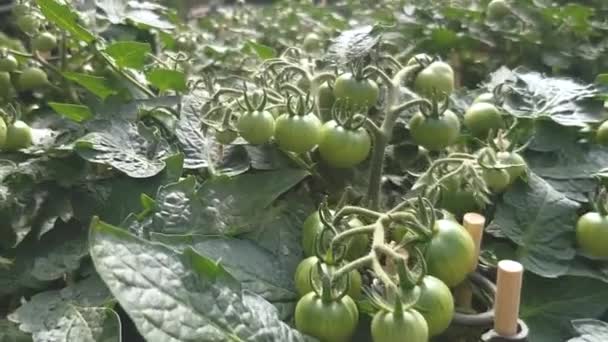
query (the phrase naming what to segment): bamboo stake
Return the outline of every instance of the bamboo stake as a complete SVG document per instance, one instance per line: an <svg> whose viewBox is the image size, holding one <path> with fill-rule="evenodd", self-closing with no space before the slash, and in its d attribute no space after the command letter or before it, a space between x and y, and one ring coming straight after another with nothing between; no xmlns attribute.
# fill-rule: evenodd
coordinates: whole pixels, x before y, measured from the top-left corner
<svg viewBox="0 0 608 342"><path fill-rule="evenodd" d="M498 263L497 285L497 289L494 306L495 312L494 330L501 336L508 337L518 334L518 320L521 295L521 290L524 267L518 262L510 260L503 260Z"/></svg>

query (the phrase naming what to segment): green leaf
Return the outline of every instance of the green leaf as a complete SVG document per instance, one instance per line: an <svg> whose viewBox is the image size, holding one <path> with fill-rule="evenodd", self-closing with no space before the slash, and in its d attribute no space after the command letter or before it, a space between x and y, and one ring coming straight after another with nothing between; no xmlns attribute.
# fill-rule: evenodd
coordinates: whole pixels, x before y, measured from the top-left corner
<svg viewBox="0 0 608 342"><path fill-rule="evenodd" d="M124 310L128 313L141 335L148 341L225 341L229 340L259 342L270 341L307 341L305 337L278 319L276 309L260 297L242 289L239 283L220 265L188 248L180 254L164 245L139 239L122 230L94 219L91 225L90 240L90 252L96 268Z"/></svg>
<svg viewBox="0 0 608 342"><path fill-rule="evenodd" d="M36 0L36 2L44 16L50 21L59 27L71 33L76 39L81 40L87 43L91 43L97 38L85 28L79 24L79 16L70 5L63 4L55 0Z"/></svg>
<svg viewBox="0 0 608 342"><path fill-rule="evenodd" d="M81 122L90 119L93 115L88 107L83 105L70 104L66 103L49 102L48 104L54 111L63 116L76 122Z"/></svg>
<svg viewBox="0 0 608 342"><path fill-rule="evenodd" d="M151 47L149 43L144 43L133 41L118 41L106 47L105 52L114 59L117 65L124 68L133 68L139 70L143 69L147 55L151 53Z"/></svg>
<svg viewBox="0 0 608 342"><path fill-rule="evenodd" d="M503 197L502 201L498 203L494 219L488 228L489 232L496 231L510 239L518 245L516 252L518 260L530 271L545 277L556 277L567 273L570 262L575 258L574 237L578 204L557 191L541 178L532 172L527 183L521 181L516 183Z"/></svg>
<svg viewBox="0 0 608 342"><path fill-rule="evenodd" d="M68 79L75 82L103 100L104 100L109 96L114 95L118 93L108 81L108 80L103 77L94 76L86 74L73 72L63 72L63 76Z"/></svg>
<svg viewBox="0 0 608 342"><path fill-rule="evenodd" d="M134 178L147 178L155 175L162 171L165 166L163 158L168 156L168 143L157 133L141 124L137 125L125 121L115 120L110 123L109 127L104 127L101 131L90 133L79 139L75 144L75 149L81 157L90 162L103 164L111 166Z"/></svg>
<svg viewBox="0 0 608 342"><path fill-rule="evenodd" d="M189 94L183 97L182 102L182 110L175 128L175 134L185 158L184 161L184 167L187 169L200 169L208 166L211 158L211 153L212 147L210 139L206 138L201 129L203 125L200 114L196 109L203 105L204 101L202 95Z"/></svg>
<svg viewBox="0 0 608 342"><path fill-rule="evenodd" d="M187 90L186 75L182 72L177 70L165 69L158 68L146 73L147 80L151 83L150 84L162 91L171 90L178 91L182 92Z"/></svg>
<svg viewBox="0 0 608 342"><path fill-rule="evenodd" d="M106 317L98 317L94 321L89 314L87 320L83 317L81 307L88 308L103 306L110 298L110 293L98 276L94 275L86 279L60 290L53 290L40 293L33 296L30 300L8 316L9 320L18 324L20 329L24 332L31 333L35 342L60 341L73 341L94 342L98 331L97 327L104 323Z"/></svg>
<svg viewBox="0 0 608 342"><path fill-rule="evenodd" d="M569 339L567 342L603 342L608 341L608 323L599 320L591 319L578 319L571 322L574 329L579 336L574 338Z"/></svg>
<svg viewBox="0 0 608 342"><path fill-rule="evenodd" d="M246 46L254 52L255 52L260 59L265 60L276 57L277 55L276 51L274 48L258 43L254 40L251 40L247 41Z"/></svg>
<svg viewBox="0 0 608 342"><path fill-rule="evenodd" d="M31 342L33 338L29 335L19 330L17 325L9 321L2 319L0 322L0 341L5 342Z"/></svg>
<svg viewBox="0 0 608 342"><path fill-rule="evenodd" d="M570 321L575 319L599 317L606 309L608 301L608 286L603 282L587 278L575 277L561 277L557 279L546 279L527 273L523 282L520 316L529 326L530 330L529 341L540 342L550 342L563 341L572 336L569 326Z"/></svg>

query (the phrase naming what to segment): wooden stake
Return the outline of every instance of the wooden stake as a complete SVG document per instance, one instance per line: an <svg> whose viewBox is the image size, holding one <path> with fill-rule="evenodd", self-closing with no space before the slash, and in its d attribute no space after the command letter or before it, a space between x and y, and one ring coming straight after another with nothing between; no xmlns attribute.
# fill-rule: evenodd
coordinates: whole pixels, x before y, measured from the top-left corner
<svg viewBox="0 0 608 342"><path fill-rule="evenodd" d="M483 234L483 230L485 225L485 217L477 213L466 213L463 218L463 225L470 234L474 241L475 245L475 262L471 271L472 272L477 268Z"/></svg>
<svg viewBox="0 0 608 342"><path fill-rule="evenodd" d="M495 311L495 316L494 329L500 336L509 337L518 334L518 321L523 271L523 266L518 262L510 260L503 260L498 263L497 288L494 307Z"/></svg>

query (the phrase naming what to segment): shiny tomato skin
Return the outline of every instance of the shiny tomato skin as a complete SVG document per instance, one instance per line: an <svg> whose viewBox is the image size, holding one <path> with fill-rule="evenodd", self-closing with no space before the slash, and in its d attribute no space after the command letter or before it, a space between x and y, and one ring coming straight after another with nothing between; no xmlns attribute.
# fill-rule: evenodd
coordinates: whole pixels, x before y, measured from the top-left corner
<svg viewBox="0 0 608 342"><path fill-rule="evenodd" d="M473 269L475 262L475 245L471 236L460 224L451 220L441 219L436 221L432 238L426 247L425 256L427 266L428 274L438 278L450 287L455 286L462 282Z"/></svg>
<svg viewBox="0 0 608 342"><path fill-rule="evenodd" d="M596 142L602 145L608 145L608 121L604 121L598 128L596 132Z"/></svg>
<svg viewBox="0 0 608 342"><path fill-rule="evenodd" d="M494 97L493 93L483 93L479 95L474 99L473 104L480 103L488 103L492 104L494 101Z"/></svg>
<svg viewBox="0 0 608 342"><path fill-rule="evenodd" d="M371 333L373 342L428 342L429 337L427 324L423 316L417 311L413 309L403 310L401 317L397 316L392 312L381 310L375 314L371 324Z"/></svg>
<svg viewBox="0 0 608 342"><path fill-rule="evenodd" d="M356 107L369 107L375 105L379 97L379 90L378 86L374 81L365 79L358 80L350 73L344 73L335 80L333 92L336 99L347 100L350 105Z"/></svg>
<svg viewBox="0 0 608 342"><path fill-rule="evenodd" d="M469 107L465 113L464 118L464 123L468 130L474 135L479 137L486 138L491 129L495 132L499 129L503 128L504 124L500 111L493 104L485 102L478 102Z"/></svg>
<svg viewBox="0 0 608 342"><path fill-rule="evenodd" d="M16 71L19 65L19 64L16 58L11 54L10 54L3 57L0 57L0 72L12 72Z"/></svg>
<svg viewBox="0 0 608 342"><path fill-rule="evenodd" d="M410 134L415 143L431 151L439 151L455 143L459 137L460 131L460 122L457 115L447 109L442 115L436 118L425 115L419 112L413 115L409 122Z"/></svg>
<svg viewBox="0 0 608 342"><path fill-rule="evenodd" d="M519 178L525 175L527 171L527 164L525 160L521 155L516 152L508 152L505 151L497 153L497 159L501 164L505 165L514 165L511 167L504 168L509 174L511 184L512 183Z"/></svg>
<svg viewBox="0 0 608 342"><path fill-rule="evenodd" d="M446 330L452 321L454 314L454 300L451 291L442 281L435 277L427 275L419 286L420 292L420 296L414 308L422 314L427 322L429 330L429 337L437 336Z"/></svg>
<svg viewBox="0 0 608 342"><path fill-rule="evenodd" d="M315 269L316 265L319 260L316 256L311 256L301 261L295 272L295 286L299 296L303 296L313 290L310 280L312 275L314 281L315 281L320 285L320 278L318 275L317 269ZM356 270L349 272L349 286L347 294L353 298L358 299L362 293L362 279L360 273ZM336 266L330 266L329 270L336 270Z"/></svg>
<svg viewBox="0 0 608 342"><path fill-rule="evenodd" d="M295 311L295 326L301 332L316 338L323 342L350 342L355 331L359 320L359 315L354 302L349 296L345 296L340 300L325 302L313 292L307 294L298 301Z"/></svg>
<svg viewBox="0 0 608 342"><path fill-rule="evenodd" d="M486 169L482 171L482 176L489 190L495 193L500 193L506 190L511 183L510 175L506 169Z"/></svg>
<svg viewBox="0 0 608 342"><path fill-rule="evenodd" d="M18 120L11 125L7 127L6 141L5 141L3 149L9 151L15 151L24 148L30 147L32 144L32 131L29 125L22 121Z"/></svg>
<svg viewBox="0 0 608 342"><path fill-rule="evenodd" d="M585 254L594 258L600 259L604 259L608 258L608 216L603 216L596 212L588 212L580 217L577 222L576 229L576 237L578 245Z"/></svg>
<svg viewBox="0 0 608 342"><path fill-rule="evenodd" d="M449 96L453 91L455 86L454 83L454 72L451 66L445 62L437 61L430 64L420 72L416 77L414 84L415 91L422 96L429 98L433 97L435 91L439 98L443 98L445 95Z"/></svg>
<svg viewBox="0 0 608 342"><path fill-rule="evenodd" d="M338 125L333 119L323 125L322 129L321 138L319 145L319 152L323 160L330 166L336 168L348 168L353 167L362 162L368 157L371 147L371 138L368 132L362 127L356 130L351 130Z"/></svg>
<svg viewBox="0 0 608 342"><path fill-rule="evenodd" d="M27 91L37 89L47 85L49 83L47 75L43 70L37 67L30 67L23 70L19 76L18 81L19 89L23 91Z"/></svg>
<svg viewBox="0 0 608 342"><path fill-rule="evenodd" d="M304 115L298 115L292 116L288 114L283 114L276 119L275 128L275 140L281 149L299 154L312 150L319 142L321 137L321 129L322 123L316 115L311 113Z"/></svg>
<svg viewBox="0 0 608 342"><path fill-rule="evenodd" d="M241 136L249 143L255 145L263 144L269 141L273 137L275 126L275 120L272 114L267 111L254 111L252 112L246 112L241 115L237 123L237 128Z"/></svg>

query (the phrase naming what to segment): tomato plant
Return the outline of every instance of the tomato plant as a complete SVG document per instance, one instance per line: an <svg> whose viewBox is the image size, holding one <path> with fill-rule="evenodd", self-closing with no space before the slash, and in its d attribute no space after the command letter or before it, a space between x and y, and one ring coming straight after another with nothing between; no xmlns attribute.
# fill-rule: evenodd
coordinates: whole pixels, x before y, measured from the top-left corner
<svg viewBox="0 0 608 342"><path fill-rule="evenodd" d="M6 133L6 139L4 144L3 149L9 151L14 151L19 149L26 148L32 145L32 131L30 127L24 121L16 120L12 125L8 126Z"/></svg>
<svg viewBox="0 0 608 342"><path fill-rule="evenodd" d="M422 315L416 310L411 309L400 312L391 312L381 311L375 314L372 322L371 331L372 337L374 342L394 342L407 340L420 342L427 341L429 336L427 323Z"/></svg>
<svg viewBox="0 0 608 342"><path fill-rule="evenodd" d="M18 69L18 62L16 58L12 55L9 54L2 57L0 57L0 72L12 72Z"/></svg>
<svg viewBox="0 0 608 342"><path fill-rule="evenodd" d="M415 308L424 318L428 326L428 330L429 336L436 336L442 333L449 327L454 315L454 300L449 288L439 279L429 275L426 275L419 286L420 290L420 296L415 304Z"/></svg>
<svg viewBox="0 0 608 342"><path fill-rule="evenodd" d="M18 79L19 89L24 91L33 90L40 88L48 84L48 78L46 73L41 69L37 67L29 67L22 71Z"/></svg>
<svg viewBox="0 0 608 342"><path fill-rule="evenodd" d="M445 62L435 61L424 68L416 77L414 85L414 89L423 96L430 97L437 95L442 97L445 95L449 96L454 89L454 72L451 66Z"/></svg>
<svg viewBox="0 0 608 342"><path fill-rule="evenodd" d="M453 112L447 110L437 117L428 116L420 112L416 113L409 122L410 133L415 143L429 150L435 151L443 149L453 144L458 139L460 132L460 122L458 118Z"/></svg>
<svg viewBox="0 0 608 342"><path fill-rule="evenodd" d="M319 260L316 256L311 256L301 261L295 272L295 284L297 292L301 297L314 290L310 281L320 283L320 278L319 274L316 270L316 266ZM362 281L361 276L358 271L354 270L348 273L348 283L347 294L352 298L357 299L361 296L362 290ZM331 270L335 270L334 266L327 266Z"/></svg>
<svg viewBox="0 0 608 342"><path fill-rule="evenodd" d="M326 162L331 166L337 168L347 168L352 167L362 162L368 157L371 147L371 139L367 131L361 127L355 130L344 127L333 120L324 124L322 128L321 137L319 144L319 151L322 158Z"/></svg>
<svg viewBox="0 0 608 342"><path fill-rule="evenodd" d="M367 107L375 105L379 96L379 89L377 85L374 81L366 79L361 79L356 77L350 73L344 73L337 78L334 83L333 92L336 99L340 99L348 101L349 104L356 107Z"/></svg>
<svg viewBox="0 0 608 342"><path fill-rule="evenodd" d="M504 126L500 112L493 104L485 102L477 102L468 108L464 116L464 124L475 136L486 137L491 130L495 132Z"/></svg>
<svg viewBox="0 0 608 342"><path fill-rule="evenodd" d="M288 106L289 113L283 114L276 119L275 126L275 139L279 147L287 151L300 154L311 150L318 144L321 138L321 128L322 124L320 120L316 115L312 113L312 108L308 106L301 97L297 109L293 110L290 102L288 100Z"/></svg>
<svg viewBox="0 0 608 342"><path fill-rule="evenodd" d="M55 35L49 32L43 32L38 35L32 40L32 46L34 50L45 52L51 51L52 49L56 48L57 44L57 39Z"/></svg>
<svg viewBox="0 0 608 342"><path fill-rule="evenodd" d="M345 296L338 300L325 301L319 296L313 292L307 294L298 301L295 311L295 324L298 330L309 335L328 342L348 342L354 333L358 320L358 313L355 302L349 296Z"/></svg>
<svg viewBox="0 0 608 342"><path fill-rule="evenodd" d="M597 212L588 212L579 218L576 227L576 235L577 243L584 253L597 258L608 258L608 250L607 246L608 240L608 217Z"/></svg>

